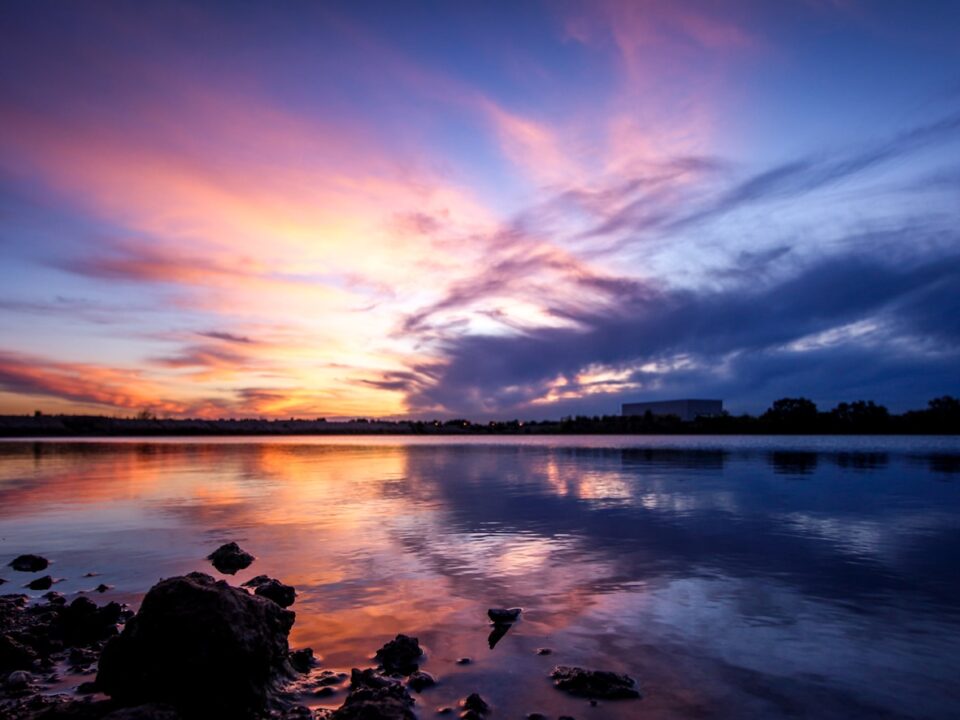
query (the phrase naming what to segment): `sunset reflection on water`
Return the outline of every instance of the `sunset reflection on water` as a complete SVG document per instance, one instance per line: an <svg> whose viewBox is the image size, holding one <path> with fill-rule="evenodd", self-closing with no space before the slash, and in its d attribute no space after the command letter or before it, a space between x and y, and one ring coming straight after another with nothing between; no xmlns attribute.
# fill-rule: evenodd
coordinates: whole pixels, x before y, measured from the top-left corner
<svg viewBox="0 0 960 720"><path fill-rule="evenodd" d="M418 636L428 652L424 668L442 680L417 702L423 717L477 689L508 718L531 712L605 718L655 717L947 717L960 700L953 678L960 674L960 580L960 498L956 440L927 438L921 452L904 440L846 440L848 446L784 439L712 446L675 439L570 439L485 443L370 438L221 441L30 442L0 443L0 547L5 557L35 551L50 557L57 590L69 595L104 582L113 588L101 597L135 604L158 578L198 570L216 574L203 557L223 541L235 540L258 557L251 567L228 580L235 585L264 572L298 588L292 646L312 646L332 670L367 665L376 648L399 631ZM578 664L627 672L639 680L646 697L637 703L607 703L599 711L553 690L546 676L553 664ZM488 606L523 606L523 618L492 651L487 645Z"/></svg>

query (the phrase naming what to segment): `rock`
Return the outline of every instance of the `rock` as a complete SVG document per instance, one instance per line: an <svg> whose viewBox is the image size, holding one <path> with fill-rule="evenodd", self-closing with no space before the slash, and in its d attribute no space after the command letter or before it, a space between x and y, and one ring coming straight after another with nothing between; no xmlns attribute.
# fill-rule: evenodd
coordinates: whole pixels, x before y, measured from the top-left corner
<svg viewBox="0 0 960 720"><path fill-rule="evenodd" d="M33 679L32 675L28 672L24 670L18 670L9 674L5 681L4 685L7 690L14 693L23 691L27 689L32 685Z"/></svg>
<svg viewBox="0 0 960 720"><path fill-rule="evenodd" d="M447 715L453 713L453 708L449 706L444 706L436 708L436 713L439 715Z"/></svg>
<svg viewBox="0 0 960 720"><path fill-rule="evenodd" d="M362 686L353 688L342 706L330 715L331 720L417 720L411 709L415 701L400 683L391 683L385 686L375 688Z"/></svg>
<svg viewBox="0 0 960 720"><path fill-rule="evenodd" d="M327 697L332 695L337 692L336 688L329 685L325 685L318 688L313 694L317 697Z"/></svg>
<svg viewBox="0 0 960 720"><path fill-rule="evenodd" d="M423 690L436 684L436 679L430 674L420 670L418 670L410 674L407 682L409 687L418 692L422 692Z"/></svg>
<svg viewBox="0 0 960 720"><path fill-rule="evenodd" d="M123 708L110 713L103 718L103 720L180 720L181 717L174 708L167 705L157 704L151 703L128 708Z"/></svg>
<svg viewBox="0 0 960 720"><path fill-rule="evenodd" d="M99 593L103 593L111 589L113 587L102 583L95 588L95 591Z"/></svg>
<svg viewBox="0 0 960 720"><path fill-rule="evenodd" d="M0 673L18 670L30 670L39 656L33 649L8 635L0 635Z"/></svg>
<svg viewBox="0 0 960 720"><path fill-rule="evenodd" d="M467 665L472 663L472 659L468 657L462 657L458 659L457 658L456 663L459 665Z"/></svg>
<svg viewBox="0 0 960 720"><path fill-rule="evenodd" d="M25 554L17 557L8 564L16 571L25 572L38 572L47 568L49 564L48 560L41 556L30 554Z"/></svg>
<svg viewBox="0 0 960 720"><path fill-rule="evenodd" d="M254 556L242 550L236 542L230 542L221 546L207 557L218 571L224 574L234 575L237 571L248 568L255 558Z"/></svg>
<svg viewBox="0 0 960 720"><path fill-rule="evenodd" d="M534 712L526 715L526 720L547 720L547 717L541 713Z"/></svg>
<svg viewBox="0 0 960 720"><path fill-rule="evenodd" d="M299 673L306 673L317 664L313 651L310 647L290 652L289 660L292 667Z"/></svg>
<svg viewBox="0 0 960 720"><path fill-rule="evenodd" d="M0 578L0 585L2 585L9 581L1 577Z"/></svg>
<svg viewBox="0 0 960 720"><path fill-rule="evenodd" d="M483 715L489 713L490 709L489 705L486 703L478 693L473 693L462 701L461 705L465 711L471 711Z"/></svg>
<svg viewBox="0 0 960 720"><path fill-rule="evenodd" d="M494 649L499 642L507 633L512 628L512 624L495 623L492 627L492 629L488 637L488 643L490 650Z"/></svg>
<svg viewBox="0 0 960 720"><path fill-rule="evenodd" d="M76 667L80 667L89 665L97 661L98 653L93 650L86 648L74 648L70 650L68 657L70 665Z"/></svg>
<svg viewBox="0 0 960 720"><path fill-rule="evenodd" d="M582 668L569 666L558 666L553 669L551 676L556 687L571 694L590 698L613 699L623 699L640 698L641 694L636 688L636 682L627 675L606 671L587 670Z"/></svg>
<svg viewBox="0 0 960 720"><path fill-rule="evenodd" d="M282 607L286 608L295 603L296 595L296 591L294 587L282 583L278 580L269 577L265 575L260 575L244 583L243 586L255 588L255 594L265 597L275 602Z"/></svg>
<svg viewBox="0 0 960 720"><path fill-rule="evenodd" d="M66 607L62 608L52 624L58 635L68 647L88 645L111 637L117 634L117 625L125 616L124 607L115 602L99 607L87 597L78 597Z"/></svg>
<svg viewBox="0 0 960 720"><path fill-rule="evenodd" d="M287 638L296 615L264 598L259 598L200 572L159 581L144 597L140 610L126 625L122 633L107 644L101 655L97 682L103 691L122 704L153 702L170 704L186 717L250 717L263 709L281 678L289 673Z"/></svg>
<svg viewBox="0 0 960 720"><path fill-rule="evenodd" d="M559 716L558 720L574 720L576 719L571 716L567 716L566 715L562 716Z"/></svg>
<svg viewBox="0 0 960 720"><path fill-rule="evenodd" d="M378 650L375 656L386 672L408 675L417 670L419 666L419 659L423 654L417 638L398 634L394 640L388 642Z"/></svg>
<svg viewBox="0 0 960 720"><path fill-rule="evenodd" d="M376 689L399 684L396 679L385 677L373 669L360 670L356 668L352 668L350 677L351 685L351 690L365 687Z"/></svg>
<svg viewBox="0 0 960 720"><path fill-rule="evenodd" d="M80 684L77 688L77 693L81 695L92 695L98 693L99 689L95 681L87 681Z"/></svg>
<svg viewBox="0 0 960 720"><path fill-rule="evenodd" d="M34 579L25 586L29 589L37 591L42 590L48 590L52 585L54 581L50 574L42 577Z"/></svg>
<svg viewBox="0 0 960 720"><path fill-rule="evenodd" d="M42 597L52 604L57 605L66 605L66 597L62 594L56 591L51 590L43 595Z"/></svg>
<svg viewBox="0 0 960 720"><path fill-rule="evenodd" d="M537 655L544 656L552 654L552 650L549 648L539 648L535 651Z"/></svg>
<svg viewBox="0 0 960 720"><path fill-rule="evenodd" d="M521 608L512 608L508 609L502 608L492 608L487 611L489 619L496 624L509 624L515 622L519 617L521 613Z"/></svg>

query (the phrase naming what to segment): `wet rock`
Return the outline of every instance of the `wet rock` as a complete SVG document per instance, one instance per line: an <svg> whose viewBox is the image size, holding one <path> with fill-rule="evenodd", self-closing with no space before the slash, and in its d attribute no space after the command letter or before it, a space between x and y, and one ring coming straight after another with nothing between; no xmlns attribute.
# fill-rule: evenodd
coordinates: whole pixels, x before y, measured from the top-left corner
<svg viewBox="0 0 960 720"><path fill-rule="evenodd" d="M590 698L611 699L623 699L640 698L642 694L637 690L635 681L627 675L606 671L598 671L569 666L558 666L550 673L556 687L571 694Z"/></svg>
<svg viewBox="0 0 960 720"><path fill-rule="evenodd" d="M444 706L437 708L436 713L439 715L445 715L452 714L454 710L452 707Z"/></svg>
<svg viewBox="0 0 960 720"><path fill-rule="evenodd" d="M50 603L54 605L66 605L66 597L62 594L56 591L51 590L43 595L42 597Z"/></svg>
<svg viewBox="0 0 960 720"><path fill-rule="evenodd" d="M559 716L558 720L574 720L576 719L571 716L570 716L562 715L564 716Z"/></svg>
<svg viewBox="0 0 960 720"><path fill-rule="evenodd" d="M16 571L25 572L38 572L47 568L49 564L48 560L41 556L30 554L25 554L17 557L8 564Z"/></svg>
<svg viewBox="0 0 960 720"><path fill-rule="evenodd" d="M9 674L4 683L4 686L7 691L13 693L19 693L28 690L33 683L33 678L31 674L24 670L18 670Z"/></svg>
<svg viewBox="0 0 960 720"><path fill-rule="evenodd" d="M30 670L33 666L38 657L37 653L30 647L8 635L1 635L0 640L0 672L8 672L18 670Z"/></svg>
<svg viewBox="0 0 960 720"><path fill-rule="evenodd" d="M99 689L95 681L85 681L79 685L77 689L77 693L81 695L92 695L98 693Z"/></svg>
<svg viewBox="0 0 960 720"><path fill-rule="evenodd" d="M461 657L456 660L457 665L467 665L472 663L472 659L468 657Z"/></svg>
<svg viewBox="0 0 960 720"><path fill-rule="evenodd" d="M385 677L373 669L360 670L356 668L352 668L350 677L351 690L362 688L370 688L375 689L399 684L396 679Z"/></svg>
<svg viewBox="0 0 960 720"><path fill-rule="evenodd" d="M139 612L126 625L122 633L107 644L101 655L97 682L104 692L123 704L158 702L172 705L186 717L250 717L264 708L280 678L288 673L288 635L294 620L294 613L202 573L193 573L187 576L165 579L152 588L144 598Z"/></svg>
<svg viewBox="0 0 960 720"><path fill-rule="evenodd" d="M535 651L537 655L544 656L552 654L552 649L548 648L539 648Z"/></svg>
<svg viewBox="0 0 960 720"><path fill-rule="evenodd" d="M69 653L68 657L70 665L74 667L80 667L89 665L95 662L98 657L98 653L91 649L87 648L72 648Z"/></svg>
<svg viewBox="0 0 960 720"><path fill-rule="evenodd" d="M325 670L320 673L320 677L316 680L316 684L321 686L334 685L338 685L342 683L350 677L350 675L340 672L336 672L329 670Z"/></svg>
<svg viewBox="0 0 960 720"><path fill-rule="evenodd" d="M312 648L304 648L290 653L289 660L292 667L299 673L308 673L312 667L316 666L317 662L314 656Z"/></svg>
<svg viewBox="0 0 960 720"><path fill-rule="evenodd" d="M541 713L534 712L526 715L526 720L547 720L547 717Z"/></svg>
<svg viewBox="0 0 960 720"><path fill-rule="evenodd" d="M102 583L95 588L95 591L99 593L103 593L111 589L113 587Z"/></svg>
<svg viewBox="0 0 960 720"><path fill-rule="evenodd" d="M420 670L414 671L416 672L411 673L408 679L408 686L417 692L422 692L423 690L436 684L436 679L430 674Z"/></svg>
<svg viewBox="0 0 960 720"><path fill-rule="evenodd" d="M243 586L254 588L255 594L265 597L275 602L282 607L286 608L295 603L296 596L296 592L295 588L265 575L260 575L242 584Z"/></svg>
<svg viewBox="0 0 960 720"><path fill-rule="evenodd" d="M109 638L117 634L117 625L127 616L127 612L119 603L113 602L99 608L90 598L80 597L59 611L53 622L54 629L67 647L84 646Z"/></svg>
<svg viewBox="0 0 960 720"><path fill-rule="evenodd" d="M394 640L388 642L376 652L376 657L386 672L408 675L417 670L419 666L419 659L423 653L416 638L401 634L398 634Z"/></svg>
<svg viewBox="0 0 960 720"><path fill-rule="evenodd" d="M254 556L241 549L236 542L231 542L221 546L207 557L218 571L224 574L232 575L241 570L249 567L255 558Z"/></svg>
<svg viewBox="0 0 960 720"><path fill-rule="evenodd" d="M359 687L353 688L342 706L330 715L331 720L417 720L411 709L415 701L400 683L391 683L382 687Z"/></svg>
<svg viewBox="0 0 960 720"><path fill-rule="evenodd" d="M0 578L0 585L2 585L9 581L1 577Z"/></svg>
<svg viewBox="0 0 960 720"><path fill-rule="evenodd" d="M486 703L478 693L472 693L462 701L461 705L464 711L474 712L482 716L487 714L490 710L488 703Z"/></svg>
<svg viewBox="0 0 960 720"><path fill-rule="evenodd" d="M510 624L516 621L519 617L521 613L521 608L512 608L508 609L502 608L492 608L487 611L489 619L496 624Z"/></svg>
<svg viewBox="0 0 960 720"><path fill-rule="evenodd" d="M48 590L52 585L54 581L50 575L47 575L33 580L25 586L29 589L37 591L42 590Z"/></svg>
<svg viewBox="0 0 960 720"><path fill-rule="evenodd" d="M167 705L150 703L128 708L123 708L110 713L103 718L103 720L181 720L181 716L174 708Z"/></svg>
<svg viewBox="0 0 960 720"><path fill-rule="evenodd" d="M336 694L337 690L333 687L329 685L325 685L318 688L313 694L317 697L327 697Z"/></svg>

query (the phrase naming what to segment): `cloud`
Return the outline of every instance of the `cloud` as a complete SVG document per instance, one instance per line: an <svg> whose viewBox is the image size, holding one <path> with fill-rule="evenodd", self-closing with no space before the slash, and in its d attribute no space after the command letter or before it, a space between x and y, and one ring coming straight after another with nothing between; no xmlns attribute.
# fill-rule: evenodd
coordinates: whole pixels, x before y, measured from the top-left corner
<svg viewBox="0 0 960 720"><path fill-rule="evenodd" d="M747 397L751 384L765 384L768 378L779 377L781 391L808 392L822 389L852 352L833 348L811 353L788 346L804 338L866 320L876 323L875 346L870 348L863 336L857 336L857 361L872 356L873 362L857 370L865 377L879 368L869 384L883 401L885 374L897 369L907 378L932 365L960 357L960 333L955 323L940 322L946 295L956 304L954 289L960 282L960 255L931 258L904 267L863 255L843 255L817 261L788 279L754 289L742 283L723 291L658 290L632 283L633 292L611 291L604 312L586 306L570 313L577 327L529 329L518 335L471 335L449 340L443 360L429 367L434 382L412 389L412 405L426 409L481 413L529 414L536 409L555 411L544 399L589 399L578 404L589 408L591 398L577 378L598 367L616 370L635 369L628 379L602 385L628 385L632 391L659 394L681 388L723 387ZM801 371L808 374L805 385L790 387ZM602 400L612 410L618 394ZM629 279L620 279L621 287L631 287ZM842 346L842 332L835 339ZM844 374L846 384L856 385Z"/></svg>

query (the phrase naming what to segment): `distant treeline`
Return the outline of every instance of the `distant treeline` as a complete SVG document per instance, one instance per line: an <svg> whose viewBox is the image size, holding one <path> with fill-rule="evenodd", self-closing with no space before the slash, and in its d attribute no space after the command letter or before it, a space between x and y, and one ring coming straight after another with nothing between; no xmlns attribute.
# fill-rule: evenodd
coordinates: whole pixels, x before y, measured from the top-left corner
<svg viewBox="0 0 960 720"><path fill-rule="evenodd" d="M927 409L910 411L897 415L871 401L844 402L828 411L821 411L812 400L804 398L784 398L776 401L760 416L723 414L684 422L678 416L645 414L636 416L611 415L566 417L560 420L472 422L466 419L418 421L406 420L393 421L362 418L345 421L328 421L324 419L178 419L158 418L146 411L129 418L98 416L60 415L0 416L0 437L50 437L246 435L373 435L400 434L431 435L619 434L960 434L960 400L949 395L929 401Z"/></svg>

